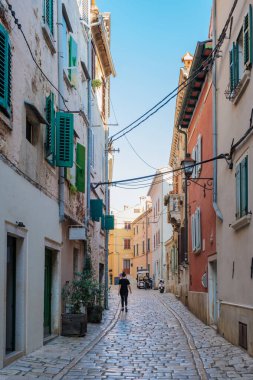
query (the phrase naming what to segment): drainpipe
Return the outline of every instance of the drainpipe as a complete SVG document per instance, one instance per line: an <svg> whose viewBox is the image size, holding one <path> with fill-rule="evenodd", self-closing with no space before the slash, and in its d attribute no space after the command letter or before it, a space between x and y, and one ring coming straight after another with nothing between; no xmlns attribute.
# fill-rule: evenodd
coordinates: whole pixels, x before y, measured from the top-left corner
<svg viewBox="0 0 253 380"><path fill-rule="evenodd" d="M88 82L88 117L87 140L87 146L88 150L87 155L87 195L86 218L86 238L88 237L89 225L90 214L91 184L91 152L92 144L91 137L92 115L92 64L91 60L92 54L92 36L91 27L97 25L101 24L101 16L98 22L91 23L91 8L90 1L88 1L88 25L82 20L83 24L87 27L88 31L88 51L87 55L88 65L88 70L90 78Z"/></svg>
<svg viewBox="0 0 253 380"><path fill-rule="evenodd" d="M213 154L216 158L217 154L217 106L216 73L216 61L215 61L213 66L212 75L213 97ZM218 161L214 159L213 164L213 205L216 215L219 219L221 221L223 221L223 216L221 211L217 203L217 169ZM216 46L217 41L216 18L216 0L213 0L213 46Z"/></svg>
<svg viewBox="0 0 253 380"><path fill-rule="evenodd" d="M185 237L184 235L185 241L185 247L184 260L187 265L188 261L188 203L187 184L187 180L185 177L185 202L184 204L185 208L184 213L185 211ZM188 140L187 133L179 128L179 125L177 125L177 129L179 133L183 134L185 138L185 156L186 158L188 144Z"/></svg>
<svg viewBox="0 0 253 380"><path fill-rule="evenodd" d="M109 206L109 184L108 186L109 176L108 160L109 150L109 129L107 123L105 126L105 163L104 161L105 169L105 178L106 184L105 193L105 197L106 215L109 215L110 211ZM104 306L107 311L109 309L108 294L108 289L109 285L108 280L109 273L108 268L108 258L109 252L108 254L109 238L109 230L106 229L105 232L105 279L104 300Z"/></svg>
<svg viewBox="0 0 253 380"><path fill-rule="evenodd" d="M58 84L59 92L64 95L63 72L64 66L63 45L63 41L62 37L63 33L62 28L63 28L62 17L62 0L57 0L57 18L58 20L57 25L58 47ZM60 166L59 171L59 216L60 222L64 221L65 208L64 207L64 168ZM64 105L62 97L58 96L58 109L64 109Z"/></svg>
<svg viewBox="0 0 253 380"><path fill-rule="evenodd" d="M91 40L92 42L91 27L91 8L90 1L88 1L88 26L87 24L88 32L88 41L87 62L89 75L88 86L88 117L87 140L87 194L86 217L86 239L88 236L89 227L90 209L90 202L91 182L91 177L90 179L91 173L91 137L90 139L92 120L92 114L91 110L92 106L92 80L91 63L92 47Z"/></svg>

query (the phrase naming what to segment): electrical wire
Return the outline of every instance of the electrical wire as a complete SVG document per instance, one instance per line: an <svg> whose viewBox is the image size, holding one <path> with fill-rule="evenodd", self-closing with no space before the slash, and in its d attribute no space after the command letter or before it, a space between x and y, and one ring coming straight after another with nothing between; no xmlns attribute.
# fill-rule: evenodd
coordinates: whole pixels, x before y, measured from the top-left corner
<svg viewBox="0 0 253 380"><path fill-rule="evenodd" d="M133 146L130 142L126 135L124 136L129 145L138 158L143 162L149 167L156 170L158 169L154 167L145 161L137 152Z"/></svg>
<svg viewBox="0 0 253 380"><path fill-rule="evenodd" d="M157 108L156 107L156 106L152 108L152 109L156 108L153 112L148 114L144 119L140 121L135 125L132 125L136 123L132 123L127 127L117 133L117 135L120 134L119 136L115 137L114 138L115 135L110 138L110 143L112 143L115 141L116 141L138 127L138 126L142 124L166 105L173 99L181 92L191 83L192 83L194 79L198 76L200 71L188 82L186 81L184 82L174 90L173 91L174 95L172 95L162 104ZM174 92L180 87L182 87L175 93ZM138 120L142 119L144 116L143 116L136 120ZM183 87L181 86L186 82L187 82ZM131 126L133 126L129 129L127 129ZM168 98L168 97L169 96L165 97ZM161 103L160 101L159 105ZM126 130L125 132L123 131Z"/></svg>
<svg viewBox="0 0 253 380"><path fill-rule="evenodd" d="M204 70L210 70L216 59L220 51L222 45L226 36L227 29L229 25L235 8L239 0L235 0L232 7L227 20L218 39L217 45L213 48L212 52L208 58L201 64L199 68L193 73L183 82L154 106L143 114L137 119L117 133L111 136L111 143L115 141L124 136L140 125L157 112L163 107L179 93L188 85L193 81L192 76L195 77L197 71L197 75ZM159 104L163 103L160 107L149 115L150 112L154 110ZM129 129L129 128L134 125L139 121L140 121L137 125ZM145 119L141 121L140 120L147 115ZM164 103L163 102L169 97L171 97ZM181 85L184 88L180 89ZM174 94L175 90L178 93ZM125 131L125 133L121 133Z"/></svg>
<svg viewBox="0 0 253 380"><path fill-rule="evenodd" d="M133 183L142 179L153 178L172 173L184 170L182 167L180 167L171 170L153 174L151 175L144 176L126 179L114 181L91 183L91 185L92 185L96 187L103 185L115 185L119 183L126 183L131 182ZM200 165L220 159L228 159L226 158L230 156L227 152L226 154L221 154L217 156L198 162L195 163L189 166L190 169L190 167L194 168L196 166Z"/></svg>

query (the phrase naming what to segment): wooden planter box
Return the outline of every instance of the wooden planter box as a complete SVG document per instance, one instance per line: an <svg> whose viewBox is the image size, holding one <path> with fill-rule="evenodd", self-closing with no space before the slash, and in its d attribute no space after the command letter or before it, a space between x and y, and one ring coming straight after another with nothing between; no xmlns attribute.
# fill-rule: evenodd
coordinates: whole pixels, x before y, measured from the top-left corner
<svg viewBox="0 0 253 380"><path fill-rule="evenodd" d="M94 306L90 307L87 307L87 310L88 322L93 323L100 323L102 319L103 313L103 307L101 306Z"/></svg>
<svg viewBox="0 0 253 380"><path fill-rule="evenodd" d="M64 336L77 336L81 337L85 335L87 331L87 314L63 314L61 315L62 323L62 330L61 335Z"/></svg>

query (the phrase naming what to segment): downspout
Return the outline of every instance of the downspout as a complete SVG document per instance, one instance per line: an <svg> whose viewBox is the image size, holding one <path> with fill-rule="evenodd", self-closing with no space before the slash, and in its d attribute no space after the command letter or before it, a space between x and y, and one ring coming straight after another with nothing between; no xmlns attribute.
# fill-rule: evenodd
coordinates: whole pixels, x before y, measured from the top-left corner
<svg viewBox="0 0 253 380"><path fill-rule="evenodd" d="M185 180L185 200L184 204L185 208L184 212L185 214L185 247L184 260L185 264L188 264L188 203L187 184L187 180ZM188 145L188 137L186 132L180 129L178 124L177 123L177 128L178 132L184 135L185 139L185 150L184 148L185 153L185 157L186 157ZM178 258L179 260L179 257Z"/></svg>
<svg viewBox="0 0 253 380"><path fill-rule="evenodd" d="M91 21L91 10L90 1L88 1L88 26L84 21L83 24L87 27L88 31L88 52L87 56L88 60L88 70L90 78L89 77L88 84L88 117L87 140L87 146L88 150L87 155L87 195L86 218L86 239L88 236L89 227L90 211L91 187L91 152L92 144L91 137L92 115L92 65L91 61L92 53L92 36L91 27L101 24L101 18L99 18L99 21L92 24Z"/></svg>
<svg viewBox="0 0 253 380"><path fill-rule="evenodd" d="M63 72L64 66L63 45L63 41L62 37L63 33L62 30L63 26L62 17L62 0L57 0L57 16L58 20L57 24L58 46L58 86L60 94L64 94ZM59 218L61 223L65 220L64 215L65 215L64 196L64 168L60 166L59 171ZM58 109L64 109L64 105L62 97L59 94L58 99Z"/></svg>
<svg viewBox="0 0 253 380"><path fill-rule="evenodd" d="M216 71L217 67L216 66L216 61L214 61L214 63L212 73L213 98L213 154L215 158L217 155L217 103L216 82L216 76L217 72ZM221 211L217 203L217 169L218 161L214 159L213 164L213 205L216 215L219 219L221 221L223 221L223 216ZM213 0L213 46L216 46L217 41L217 37L216 32L217 34L216 25L216 0Z"/></svg>
<svg viewBox="0 0 253 380"><path fill-rule="evenodd" d="M109 152L109 131L107 123L105 126L105 164L104 162L105 168L105 178L106 184L105 193L105 197L106 215L110 214L109 193L109 187L108 183L109 179L108 156ZM109 284L108 278L109 274L108 261L109 251L108 253L109 241L109 230L106 229L105 232L105 277L104 302L104 306L107 311L109 308L108 292Z"/></svg>
<svg viewBox="0 0 253 380"><path fill-rule="evenodd" d="M92 106L92 80L91 63L92 47L91 40L92 42L91 25L91 8L90 1L88 1L88 26L87 24L88 31L88 41L87 62L89 75L88 86L88 107L87 111L88 115L87 141L87 193L86 216L86 238L88 238L89 225L90 211L90 203L91 181L91 139L91 134L92 114L91 110Z"/></svg>

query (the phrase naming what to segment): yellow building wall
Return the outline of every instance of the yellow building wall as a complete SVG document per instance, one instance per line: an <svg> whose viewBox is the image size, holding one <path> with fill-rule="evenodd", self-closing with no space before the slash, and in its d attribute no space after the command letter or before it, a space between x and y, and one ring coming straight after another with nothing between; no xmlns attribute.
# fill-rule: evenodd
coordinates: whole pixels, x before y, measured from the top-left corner
<svg viewBox="0 0 253 380"><path fill-rule="evenodd" d="M119 277L119 274L123 272L124 266L124 260L130 260L130 276L132 276L132 269L131 265L133 257L133 230L131 229L117 228L110 232L109 239L109 259L108 263L109 267L109 283L114 284L116 277ZM130 249L124 249L124 239L130 239Z"/></svg>

